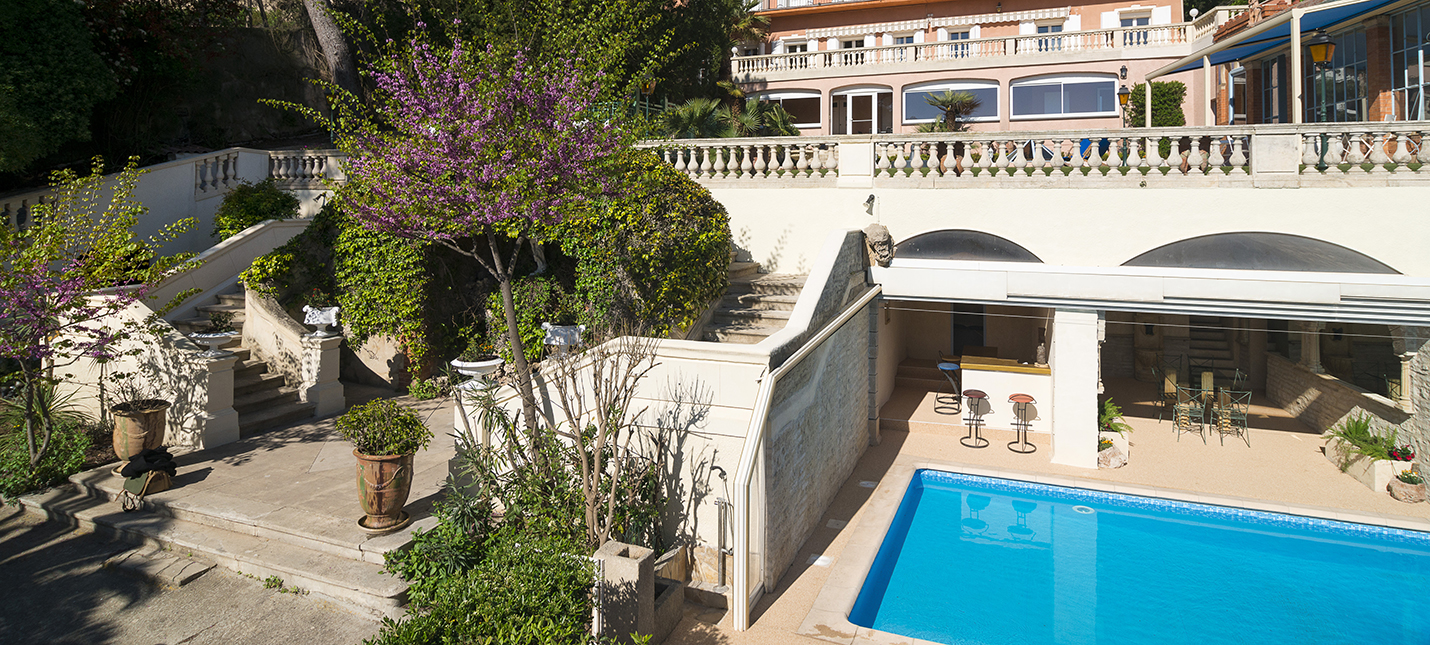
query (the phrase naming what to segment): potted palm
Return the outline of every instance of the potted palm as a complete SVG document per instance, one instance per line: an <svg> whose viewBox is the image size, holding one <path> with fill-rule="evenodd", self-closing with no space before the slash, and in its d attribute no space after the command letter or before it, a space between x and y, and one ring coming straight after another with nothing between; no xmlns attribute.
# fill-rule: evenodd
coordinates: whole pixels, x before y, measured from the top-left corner
<svg viewBox="0 0 1430 645"><path fill-rule="evenodd" d="M370 533L385 533L404 528L412 520L403 508L410 492L414 454L429 445L433 435L415 412L390 400L378 399L352 408L337 419L336 426L340 433L354 444L360 504L366 516L358 520L359 528Z"/></svg>
<svg viewBox="0 0 1430 645"><path fill-rule="evenodd" d="M1130 451L1130 445L1124 434L1132 431L1132 427L1124 421L1120 407L1109 397L1100 403L1098 425L1099 432L1098 455L1099 468L1116 468L1126 465Z"/></svg>

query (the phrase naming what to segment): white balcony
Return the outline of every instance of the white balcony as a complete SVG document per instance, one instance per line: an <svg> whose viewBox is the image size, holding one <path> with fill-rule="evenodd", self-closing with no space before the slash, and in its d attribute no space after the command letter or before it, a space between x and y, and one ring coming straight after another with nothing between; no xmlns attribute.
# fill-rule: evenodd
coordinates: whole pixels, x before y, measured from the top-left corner
<svg viewBox="0 0 1430 645"><path fill-rule="evenodd" d="M1190 52L1189 34L1192 22L1166 25L946 41L901 45L738 57L731 62L738 82L797 80L801 79L876 74L1131 58L1176 57Z"/></svg>

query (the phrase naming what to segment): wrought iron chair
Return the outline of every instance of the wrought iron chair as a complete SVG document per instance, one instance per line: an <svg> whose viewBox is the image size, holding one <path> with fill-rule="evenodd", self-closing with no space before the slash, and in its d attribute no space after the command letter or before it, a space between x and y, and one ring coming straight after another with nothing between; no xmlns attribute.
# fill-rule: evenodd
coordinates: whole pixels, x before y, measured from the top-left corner
<svg viewBox="0 0 1430 645"><path fill-rule="evenodd" d="M1203 383L1203 374L1209 372L1213 374L1213 385L1215 377L1215 365L1213 359L1198 359L1188 357L1189 371L1189 384L1199 383ZM1208 389L1206 386L1202 389Z"/></svg>
<svg viewBox="0 0 1430 645"><path fill-rule="evenodd" d="M1176 386L1176 402L1174 406L1174 430L1177 434L1177 440L1180 441L1180 435L1184 433L1195 432L1206 442L1204 431L1205 423L1206 399L1202 390Z"/></svg>
<svg viewBox="0 0 1430 645"><path fill-rule="evenodd" d="M1177 398L1176 391L1178 386L1177 373L1173 371L1163 371L1157 368L1153 368L1154 375L1161 384L1161 395L1158 416L1159 423L1163 420L1164 416L1171 417Z"/></svg>
<svg viewBox="0 0 1430 645"><path fill-rule="evenodd" d="M1248 391L1221 390L1217 393L1216 400L1213 410L1214 426L1218 432L1223 445L1226 434L1238 434L1250 447L1247 429L1247 416L1252 393Z"/></svg>
<svg viewBox="0 0 1430 645"><path fill-rule="evenodd" d="M1242 391L1242 385L1246 384L1249 379L1249 375L1237 368L1233 375L1232 387L1230 389L1233 391Z"/></svg>

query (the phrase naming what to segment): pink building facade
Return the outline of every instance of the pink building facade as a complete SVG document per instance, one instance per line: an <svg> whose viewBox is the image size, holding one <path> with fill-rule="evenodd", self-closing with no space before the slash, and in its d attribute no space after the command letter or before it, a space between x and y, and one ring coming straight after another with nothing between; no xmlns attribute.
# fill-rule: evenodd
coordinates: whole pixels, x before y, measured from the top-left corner
<svg viewBox="0 0 1430 645"><path fill-rule="evenodd" d="M835 3L810 0L767 0L761 12L771 20L770 37L764 42L743 44L732 61L733 77L749 95L780 103L790 112L803 135L910 133L939 116L926 97L949 90L969 92L981 100L969 129L991 131L1116 128L1124 121L1117 94L1121 86L1132 87L1148 73L1189 54L1200 41L1207 42L1229 13L1217 10L1185 23L1180 0L1108 2L1068 6L1041 0L964 0L956 2L914 2L910 0L855 0ZM1188 85L1187 107L1205 102L1189 73L1159 79L1182 81ZM1200 125L1198 110L1185 109L1188 125Z"/></svg>

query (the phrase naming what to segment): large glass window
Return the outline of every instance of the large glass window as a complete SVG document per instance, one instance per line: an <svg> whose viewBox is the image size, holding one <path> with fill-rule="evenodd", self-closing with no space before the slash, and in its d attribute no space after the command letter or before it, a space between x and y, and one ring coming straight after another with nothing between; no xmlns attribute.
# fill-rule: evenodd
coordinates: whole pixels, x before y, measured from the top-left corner
<svg viewBox="0 0 1430 645"><path fill-rule="evenodd" d="M1286 74L1288 63L1285 54L1262 62L1262 87L1263 97L1261 107L1261 123L1279 123L1288 122L1287 114L1288 88L1289 84Z"/></svg>
<svg viewBox="0 0 1430 645"><path fill-rule="evenodd" d="M1304 118L1304 122L1352 122L1363 121L1368 118L1367 103L1366 38L1363 30L1357 30L1333 36L1335 47L1330 63L1316 67L1307 56L1305 83L1307 99Z"/></svg>
<svg viewBox="0 0 1430 645"><path fill-rule="evenodd" d="M1013 82L1011 89L1012 118L1084 117L1095 116L1117 116L1119 107L1116 98L1116 82L1112 77L1089 76L1050 76Z"/></svg>
<svg viewBox="0 0 1430 645"><path fill-rule="evenodd" d="M907 124L931 122L942 118L943 112L928 103L930 98L948 91L969 93L979 100L980 104L966 120L971 121L982 121L997 120L999 115L998 100L999 100L997 83L978 81L951 81L922 84L905 88L903 99L903 123Z"/></svg>
<svg viewBox="0 0 1430 645"><path fill-rule="evenodd" d="M760 100L778 104L790 114L792 123L798 128L811 128L820 126L821 104L821 94L813 91L789 91L783 92L761 95Z"/></svg>
<svg viewBox="0 0 1430 645"><path fill-rule="evenodd" d="M1394 120L1422 120L1430 118L1430 99L1427 95L1430 85L1425 75L1430 71L1430 4L1391 17L1392 87L1394 98Z"/></svg>

